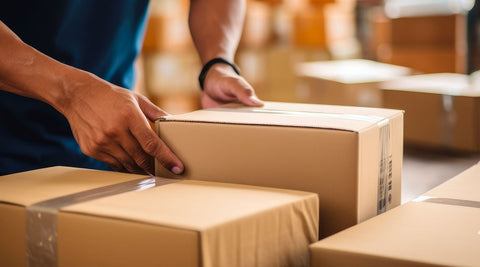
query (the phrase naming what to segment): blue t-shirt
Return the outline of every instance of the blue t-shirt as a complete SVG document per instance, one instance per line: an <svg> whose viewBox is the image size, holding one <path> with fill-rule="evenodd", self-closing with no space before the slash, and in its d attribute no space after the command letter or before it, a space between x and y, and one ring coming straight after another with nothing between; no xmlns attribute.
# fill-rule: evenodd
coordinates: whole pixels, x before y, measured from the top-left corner
<svg viewBox="0 0 480 267"><path fill-rule="evenodd" d="M50 1L23 0L19 1L5 1L0 4L0 20L21 38L24 42L45 54L61 62L92 73L119 86L132 89L134 81L134 70L133 63L141 48L145 29L148 5L148 0L54 0ZM58 165L100 169L110 169L107 165L83 154L73 136L68 122L64 116L46 103L0 90L0 174L5 174Z"/></svg>

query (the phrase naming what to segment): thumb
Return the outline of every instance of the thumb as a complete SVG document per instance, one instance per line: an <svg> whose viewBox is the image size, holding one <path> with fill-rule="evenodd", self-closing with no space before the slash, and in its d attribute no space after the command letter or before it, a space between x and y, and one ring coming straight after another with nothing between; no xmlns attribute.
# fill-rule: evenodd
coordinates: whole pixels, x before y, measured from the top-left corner
<svg viewBox="0 0 480 267"><path fill-rule="evenodd" d="M170 115L155 105L143 95L137 95L138 103L140 108L144 114L150 121L154 121L160 117Z"/></svg>
<svg viewBox="0 0 480 267"><path fill-rule="evenodd" d="M239 101L246 105L251 106L255 106L260 107L264 105L262 101L257 98L253 89L245 80L241 79L240 79L233 89L232 87L232 92Z"/></svg>

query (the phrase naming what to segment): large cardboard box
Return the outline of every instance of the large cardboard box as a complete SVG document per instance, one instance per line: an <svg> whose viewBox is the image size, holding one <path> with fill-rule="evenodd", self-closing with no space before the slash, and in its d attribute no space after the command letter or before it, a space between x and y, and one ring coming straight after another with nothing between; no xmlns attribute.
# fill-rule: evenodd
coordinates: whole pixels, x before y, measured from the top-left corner
<svg viewBox="0 0 480 267"><path fill-rule="evenodd" d="M384 107L405 110L405 143L413 145L434 148L464 151L480 151L480 87L472 83L467 75L448 73L439 74L417 75L386 82L381 85Z"/></svg>
<svg viewBox="0 0 480 267"><path fill-rule="evenodd" d="M158 134L185 164L185 173L181 176L175 176L157 164L156 174L162 176L266 186L309 191L319 194L321 205L320 236L324 237L356 224L400 204L401 186L401 172L403 148L403 115L401 111L393 110L267 102L263 108L254 108L233 104L223 107L196 111L188 114L169 116L160 119L156 122Z"/></svg>
<svg viewBox="0 0 480 267"><path fill-rule="evenodd" d="M311 267L348 266L366 266L370 267L381 266L478 266L480 262L480 225L480 196L477 191L480 186L480 166L479 164L432 190L416 200L408 203L342 232L311 245Z"/></svg>
<svg viewBox="0 0 480 267"><path fill-rule="evenodd" d="M297 95L302 102L311 103L355 106L374 107L381 107L381 92L379 88L379 83L389 80L408 75L412 72L409 68L381 63L373 61L360 59L355 59L351 60L346 60L324 61L302 63L297 66L296 71L300 81L297 90Z"/></svg>
<svg viewBox="0 0 480 267"><path fill-rule="evenodd" d="M25 266L28 257L29 266L236 266L308 266L308 244L317 241L318 227L318 198L314 193L197 181L184 181L127 174L61 167L50 168L0 177L0 266Z"/></svg>

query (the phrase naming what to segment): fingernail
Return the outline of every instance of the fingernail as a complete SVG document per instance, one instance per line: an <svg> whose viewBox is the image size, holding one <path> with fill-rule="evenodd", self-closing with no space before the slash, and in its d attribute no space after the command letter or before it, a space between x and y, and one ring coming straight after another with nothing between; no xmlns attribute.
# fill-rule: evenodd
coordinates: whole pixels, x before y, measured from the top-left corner
<svg viewBox="0 0 480 267"><path fill-rule="evenodd" d="M177 166L173 167L171 170L173 173L178 175L182 173L183 172L181 168Z"/></svg>
<svg viewBox="0 0 480 267"><path fill-rule="evenodd" d="M261 106L263 106L263 102L260 100L255 96L250 96L251 103L254 105Z"/></svg>

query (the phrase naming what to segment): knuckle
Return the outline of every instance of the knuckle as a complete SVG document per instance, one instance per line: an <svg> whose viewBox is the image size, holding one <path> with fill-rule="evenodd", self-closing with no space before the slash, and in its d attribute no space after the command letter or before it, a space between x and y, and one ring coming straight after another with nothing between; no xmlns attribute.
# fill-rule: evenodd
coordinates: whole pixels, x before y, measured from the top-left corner
<svg viewBox="0 0 480 267"><path fill-rule="evenodd" d="M94 144L98 147L104 147L108 145L110 139L105 132L103 132L101 133L96 135L93 141L94 141Z"/></svg>
<svg viewBox="0 0 480 267"><path fill-rule="evenodd" d="M145 142L144 147L145 152L151 155L155 153L156 153L157 150L161 149L162 145L161 143L154 139L150 139Z"/></svg>

